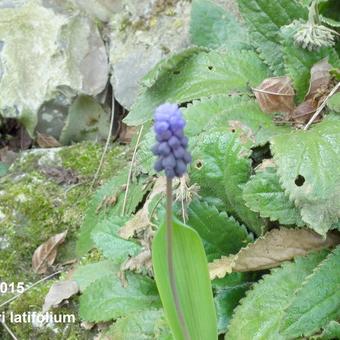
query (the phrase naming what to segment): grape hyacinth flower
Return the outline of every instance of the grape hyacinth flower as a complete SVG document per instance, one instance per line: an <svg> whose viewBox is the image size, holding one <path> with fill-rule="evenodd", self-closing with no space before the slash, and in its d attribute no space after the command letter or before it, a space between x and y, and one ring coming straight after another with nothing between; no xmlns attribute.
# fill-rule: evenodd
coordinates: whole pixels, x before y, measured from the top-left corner
<svg viewBox="0 0 340 340"><path fill-rule="evenodd" d="M176 274L174 266L173 249L173 220L172 205L173 201L172 184L173 177L181 177L186 173L188 164L190 164L192 159L190 154L187 150L188 140L184 133L185 121L177 104L166 103L161 105L156 109L154 117L155 120L154 127L157 143L153 146L152 151L157 158L154 167L157 172L164 170L166 177L166 243L167 263L170 285L173 299L179 319L182 333L185 340L192 340L189 334L189 330L185 320L184 313L181 306L176 280Z"/></svg>
<svg viewBox="0 0 340 340"><path fill-rule="evenodd" d="M187 150L188 140L183 131L185 125L185 121L179 108L176 104L165 103L157 108L154 117L155 118L154 129L156 136L157 144L152 149L153 153L158 157L154 167L157 172L164 170L166 177L173 179L175 177L181 177L187 172L187 166L191 161L191 155Z"/></svg>

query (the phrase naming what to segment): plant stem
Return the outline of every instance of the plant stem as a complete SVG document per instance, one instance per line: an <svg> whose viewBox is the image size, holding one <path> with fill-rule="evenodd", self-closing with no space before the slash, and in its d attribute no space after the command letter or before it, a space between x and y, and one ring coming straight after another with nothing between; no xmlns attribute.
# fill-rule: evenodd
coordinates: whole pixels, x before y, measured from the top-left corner
<svg viewBox="0 0 340 340"><path fill-rule="evenodd" d="M190 340L191 338L185 321L184 314L181 307L179 297L176 281L174 266L173 257L173 224L172 203L173 199L172 190L172 179L167 177L166 190L167 203L166 204L166 226L167 248L166 250L167 254L167 260L169 276L170 284L171 289L174 301L177 314L179 318L180 326L185 340Z"/></svg>

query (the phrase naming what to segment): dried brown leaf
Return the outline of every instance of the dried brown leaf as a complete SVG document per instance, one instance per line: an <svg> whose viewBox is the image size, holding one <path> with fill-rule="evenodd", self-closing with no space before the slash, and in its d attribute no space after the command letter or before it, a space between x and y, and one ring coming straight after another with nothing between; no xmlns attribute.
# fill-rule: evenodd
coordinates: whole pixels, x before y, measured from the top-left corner
<svg viewBox="0 0 340 340"><path fill-rule="evenodd" d="M123 123L120 130L119 135L119 141L124 144L129 144L131 141L134 135L136 134L137 128L132 126L127 126L127 125Z"/></svg>
<svg viewBox="0 0 340 340"><path fill-rule="evenodd" d="M62 145L52 136L50 136L46 134L40 133L38 131L36 141L40 148L48 148L59 147Z"/></svg>
<svg viewBox="0 0 340 340"><path fill-rule="evenodd" d="M65 184L69 185L78 183L79 179L76 173L73 169L66 169L62 167L59 166L55 167L48 167L46 166L41 168L42 172L48 177L52 179L58 184Z"/></svg>
<svg viewBox="0 0 340 340"><path fill-rule="evenodd" d="M311 72L310 84L308 92L304 100L313 99L319 94L322 93L327 89L329 85L331 80L331 76L330 72L332 68L332 67L328 62L328 58L325 58L312 66L310 74Z"/></svg>
<svg viewBox="0 0 340 340"><path fill-rule="evenodd" d="M232 133L237 132L239 133L239 137L242 144L247 144L249 141L250 140L254 142L255 142L255 136L251 128L248 127L248 126L237 120L230 120L228 121L229 127L229 131L234 132Z"/></svg>
<svg viewBox="0 0 340 340"><path fill-rule="evenodd" d="M157 178L154 185L152 190L147 199L142 209L137 212L134 217L130 220L118 231L118 235L124 239L128 239L134 236L135 233L142 230L147 228L150 224L149 213L149 205L155 196L163 192L164 192L166 184L166 178L162 176L162 177Z"/></svg>
<svg viewBox="0 0 340 340"><path fill-rule="evenodd" d="M62 301L71 297L79 292L79 287L76 281L70 280L66 280L68 281L61 281L56 283L51 286L47 295L46 295L43 307L43 312L45 312L49 311L51 307L58 307L59 305Z"/></svg>
<svg viewBox="0 0 340 340"><path fill-rule="evenodd" d="M57 255L57 250L59 245L63 243L65 239L67 234L67 230L63 232L55 235L50 238L45 242L38 247L35 251L32 258L32 266L34 271L39 274L42 274L46 272L49 266L53 264Z"/></svg>
<svg viewBox="0 0 340 340"><path fill-rule="evenodd" d="M125 271L129 270L130 271L134 271L138 273L142 272L144 269L150 274L152 274L152 264L151 251L150 249L146 249L136 256L130 258L123 263L121 267L121 271Z"/></svg>
<svg viewBox="0 0 340 340"><path fill-rule="evenodd" d="M295 122L304 123L308 121L317 109L317 103L312 99L307 99L307 100L303 102L295 108L292 114L292 118Z"/></svg>
<svg viewBox="0 0 340 340"><path fill-rule="evenodd" d="M259 104L262 110L267 113L280 112L286 113L290 113L294 110L295 106L294 101L294 95L295 95L291 80L288 76L283 76L281 77L274 77L265 79L257 88L253 89L254 93Z"/></svg>
<svg viewBox="0 0 340 340"><path fill-rule="evenodd" d="M330 231L325 239L313 231L306 229L295 229L282 228L275 229L267 233L262 237L257 239L255 243L251 243L246 247L241 249L238 254L220 258L209 264L210 278L223 278L227 273L236 272L256 271L276 267L285 261L291 260L296 256L301 256L305 255L311 251L319 250L325 248L333 247L340 243L340 235Z"/></svg>

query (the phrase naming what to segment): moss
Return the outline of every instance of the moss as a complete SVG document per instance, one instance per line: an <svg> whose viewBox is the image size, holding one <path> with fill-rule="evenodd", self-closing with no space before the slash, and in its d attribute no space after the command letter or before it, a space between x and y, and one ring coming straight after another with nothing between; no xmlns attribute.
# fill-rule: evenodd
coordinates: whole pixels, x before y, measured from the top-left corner
<svg viewBox="0 0 340 340"><path fill-rule="evenodd" d="M63 167L74 170L79 177L79 183L75 185L60 184L45 175L40 168L40 161L45 152L33 152L18 160L6 176L0 179L0 248L0 275L1 281L10 282L23 282L28 285L39 280L41 276L34 273L31 266L31 260L34 250L41 244L57 233L68 230L68 234L65 243L59 247L55 264L61 264L76 258L75 247L77 233L91 196L95 189L90 188L91 181L98 167L103 150L103 146L97 143L90 142L62 148L58 151ZM17 337L21 339L37 338L42 339L86 339L89 332L81 329L78 318L77 323L73 325L61 325L62 331L56 335L52 330L45 327L43 333L28 324L10 325ZM41 311L44 298L53 281L48 281L28 291L21 297L6 307L8 312ZM129 155L126 147L114 145L110 147L106 156L98 183L114 176L118 169L126 166L126 160ZM90 263L99 260L101 255L98 251L93 251L85 258L80 261ZM64 308L65 313L77 313L77 299L72 299L69 305ZM9 335L3 334L0 326L0 339L7 339ZM7 294L0 297L0 302L8 299L11 296ZM56 269L51 267L51 272Z"/></svg>

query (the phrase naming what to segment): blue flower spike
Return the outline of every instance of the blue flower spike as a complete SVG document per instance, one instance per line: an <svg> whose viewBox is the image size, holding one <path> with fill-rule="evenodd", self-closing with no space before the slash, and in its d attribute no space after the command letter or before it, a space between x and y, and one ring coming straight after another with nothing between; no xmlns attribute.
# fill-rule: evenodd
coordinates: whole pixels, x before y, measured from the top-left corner
<svg viewBox="0 0 340 340"><path fill-rule="evenodd" d="M192 159L190 154L187 150L188 140L184 133L185 121L181 112L177 104L166 103L161 105L156 109L154 117L154 129L156 136L157 143L152 147L152 152L158 157L153 168L158 172L164 170L167 177L171 179L183 176L187 171L187 165L191 163Z"/></svg>

